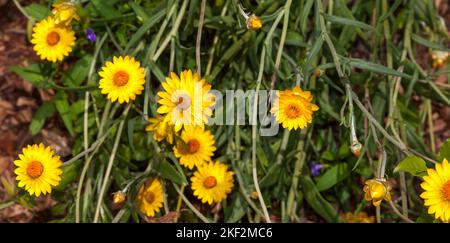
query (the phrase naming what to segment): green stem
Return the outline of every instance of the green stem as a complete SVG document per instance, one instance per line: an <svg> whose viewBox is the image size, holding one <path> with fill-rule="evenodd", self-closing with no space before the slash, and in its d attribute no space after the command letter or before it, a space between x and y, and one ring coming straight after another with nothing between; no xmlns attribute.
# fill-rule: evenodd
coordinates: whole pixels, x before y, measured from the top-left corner
<svg viewBox="0 0 450 243"><path fill-rule="evenodd" d="M131 107L130 103L126 108L123 114L123 120L120 122L116 137L114 144L113 149L110 156L108 164L107 169L103 178L103 182L99 195L95 212L95 214L93 222L96 223L98 222L100 214L100 209L103 202L103 198L106 191L107 186L109 182L110 172L111 174L112 167L119 144L126 118L127 115Z"/></svg>
<svg viewBox="0 0 450 243"><path fill-rule="evenodd" d="M199 20L197 33L196 44L196 60L197 72L200 77L201 77L201 43L202 31L204 22L204 18L206 5L206 0L202 0L201 2L201 6Z"/></svg>
<svg viewBox="0 0 450 243"><path fill-rule="evenodd" d="M282 140L279 152L276 159L276 164L281 164L284 157L284 153L286 150L288 144L290 133L291 132L287 129L284 130L284 131Z"/></svg>
<svg viewBox="0 0 450 243"><path fill-rule="evenodd" d="M176 20L170 32L166 37L162 43L160 47L156 53L153 57L152 60L155 61L157 60L167 46L173 37L175 37L179 27L181 23L181 21L184 16L186 9L187 6L189 2L189 0L184 0L179 12Z"/></svg>
<svg viewBox="0 0 450 243"><path fill-rule="evenodd" d="M186 204L197 216L199 218L205 223L210 223L210 220L204 216L201 212L196 209L192 204L184 195L179 188L175 183L172 183L175 189L179 195Z"/></svg>
<svg viewBox="0 0 450 243"><path fill-rule="evenodd" d="M20 4L17 0L13 0L14 3L19 10L27 19L31 21L35 21L35 19L27 14L27 13Z"/></svg>
<svg viewBox="0 0 450 243"><path fill-rule="evenodd" d="M258 196L265 218L266 222L270 223L271 221L267 209L266 205L259 187L257 172L256 152L257 134L257 119L258 95L262 80L266 55L266 45L275 31L276 27L284 13L284 11L281 11L277 18L274 22L266 38L265 43L262 49L260 60L259 70L258 74L257 83L255 90L252 115L252 167L253 180L256 192L257 192Z"/></svg>
<svg viewBox="0 0 450 243"><path fill-rule="evenodd" d="M290 8L292 1L293 0L287 0L287 1L284 8L284 16L283 27L281 36L278 49L274 67L277 71L278 70L280 65L284 47L289 21L289 16ZM271 90L274 90L275 87L276 77L274 73L272 76Z"/></svg>
<svg viewBox="0 0 450 243"><path fill-rule="evenodd" d="M298 187L299 178L301 174L301 170L303 167L304 162L305 158L304 145L304 139L300 139L297 149L298 149L297 158L295 163L291 186L288 196L287 205L287 214L290 218L292 221L295 217L295 196L298 191L297 189ZM301 132L301 136L302 138L306 134L306 130L302 130Z"/></svg>

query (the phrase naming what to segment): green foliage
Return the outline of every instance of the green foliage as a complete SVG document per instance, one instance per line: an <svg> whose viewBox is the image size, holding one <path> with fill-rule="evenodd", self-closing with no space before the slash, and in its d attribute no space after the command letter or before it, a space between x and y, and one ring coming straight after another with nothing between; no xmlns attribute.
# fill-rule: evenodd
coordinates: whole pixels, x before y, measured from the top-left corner
<svg viewBox="0 0 450 243"><path fill-rule="evenodd" d="M426 105L427 99L433 104L432 108L449 105L450 91L447 85L433 83L437 76L450 73L447 68L440 72L430 66L419 66L416 59L424 59L423 49L448 51L449 34L442 30L437 12L431 1L389 1L385 0L363 1L336 0L330 1L307 0L289 1L266 0L256 1L241 0L207 1L200 45L197 41L201 0L184 1L178 0L147 0L77 1L81 21L72 23L77 39L72 52L62 63L37 62L23 67L13 66L10 70L40 89L53 89L55 94L51 100L41 104L33 115L29 130L35 138L50 118L65 130L72 143L72 155L62 159L67 161L83 152L76 160L64 166L62 180L52 197L58 202L51 212L62 219L57 222L138 222L143 220L135 204L135 197L144 180L149 177L162 178L168 212L164 207L154 219L179 212L178 222L199 222L216 218L221 222L258 222L266 219L265 212L282 222L304 222L309 220L339 223L339 214L364 210L373 216L374 208L362 201L364 181L379 175L382 167L387 178L398 181L399 187L393 195L399 195L401 186L407 188L409 216L420 222L431 222L419 200L414 176L424 176L429 160L450 159L450 139L442 145L438 155L433 153L426 139L430 138L427 121L430 107ZM173 144L155 141L152 133L146 132L147 118L157 116L157 93L162 89L161 84L171 72L179 73L186 69L196 70L199 66L203 77L218 91L268 89L273 85L278 91L298 86L314 94L313 102L321 108L313 116L313 122L304 130L285 133L281 127L277 135L269 137L254 135L247 119L245 125L219 126L206 126L214 135L217 149L212 159L225 163L234 173L234 189L218 207L202 204L189 187L195 170L183 168L173 153ZM105 63L120 55L134 56L146 71L146 90L129 105L110 104L98 88L99 72ZM25 13L35 22L51 14L51 1L24 6ZM258 31L247 30L245 20L239 10L240 5L246 11L260 16L265 25ZM111 206L110 195L117 191L126 191L127 200L118 211ZM381 219L387 222L402 220L393 211L384 209L383 203ZM360 157L355 157L349 148L356 138L363 145ZM313 162L325 165L318 177L310 177ZM97 36L96 43L89 42L84 35L87 28L92 28ZM20 191L19 202L30 206L34 203ZM399 179L399 171L407 172L405 185ZM186 198L182 200L177 191L179 186ZM257 182L262 194L255 197ZM226 104L223 110L233 110L233 106ZM351 133L352 118L354 125L355 138ZM196 52L200 53L200 64L196 58Z"/></svg>
<svg viewBox="0 0 450 243"><path fill-rule="evenodd" d="M415 156L410 156L401 161L398 165L394 170L394 172L403 171L407 172L414 176L418 176L421 177L425 175L426 175L426 173L427 167L425 162L422 158Z"/></svg>

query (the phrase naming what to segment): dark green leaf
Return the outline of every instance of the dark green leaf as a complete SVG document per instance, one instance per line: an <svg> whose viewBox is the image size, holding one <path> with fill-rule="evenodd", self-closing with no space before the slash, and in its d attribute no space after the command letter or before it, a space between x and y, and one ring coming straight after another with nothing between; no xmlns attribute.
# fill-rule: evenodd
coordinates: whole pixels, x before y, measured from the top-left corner
<svg viewBox="0 0 450 243"><path fill-rule="evenodd" d="M316 185L317 189L317 190L322 191L326 190L332 187L347 177L350 173L350 171L347 164L345 163L341 163L332 167L323 174L319 179Z"/></svg>
<svg viewBox="0 0 450 243"><path fill-rule="evenodd" d="M49 8L45 5L33 3L25 7L24 8L25 12L30 16L34 18L39 21L40 20L44 19L51 14L51 12Z"/></svg>
<svg viewBox="0 0 450 243"><path fill-rule="evenodd" d="M30 66L24 67L14 66L10 68L10 70L20 76L24 79L32 83L37 85L40 84L45 81L45 77L42 74L42 72L38 64L31 64Z"/></svg>
<svg viewBox="0 0 450 243"><path fill-rule="evenodd" d="M181 184L187 185L188 183L185 177L181 174L169 163L165 161L162 161L154 168L162 177L178 184L183 185Z"/></svg>
<svg viewBox="0 0 450 243"><path fill-rule="evenodd" d="M442 160L447 159L450 163L450 139L447 139L445 143L440 147L440 149L438 157L439 162L444 161Z"/></svg>
<svg viewBox="0 0 450 243"><path fill-rule="evenodd" d="M415 156L410 156L401 161L394 170L394 172L403 171L407 172L413 175L414 176L418 176L420 177L425 175L426 173L427 167L425 162L422 158Z"/></svg>
<svg viewBox="0 0 450 243"><path fill-rule="evenodd" d="M37 110L30 124L30 129L31 133L33 136L40 132L40 131L45 123L46 119L54 115L55 110L53 102L46 102Z"/></svg>
<svg viewBox="0 0 450 243"><path fill-rule="evenodd" d="M304 176L300 178L300 183L301 183L305 198L307 202L314 210L318 214L327 222L330 223L338 222L338 214L336 210L330 203L325 200L315 186L313 182L309 176Z"/></svg>

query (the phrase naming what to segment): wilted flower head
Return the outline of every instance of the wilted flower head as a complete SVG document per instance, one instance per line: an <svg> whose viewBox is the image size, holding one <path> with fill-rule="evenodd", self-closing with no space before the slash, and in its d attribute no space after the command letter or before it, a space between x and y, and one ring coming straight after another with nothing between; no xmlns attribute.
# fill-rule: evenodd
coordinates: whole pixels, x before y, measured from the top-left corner
<svg viewBox="0 0 450 243"><path fill-rule="evenodd" d="M371 179L366 181L363 190L365 193L365 200L368 201L372 201L373 205L377 207L380 205L383 199L388 202L392 201L391 200L390 190L391 190L390 186L388 185L384 179Z"/></svg>
<svg viewBox="0 0 450 243"><path fill-rule="evenodd" d="M439 68L443 66L447 61L450 56L450 53L445 51L441 51L435 50L431 52L432 66L434 68Z"/></svg>
<svg viewBox="0 0 450 243"><path fill-rule="evenodd" d="M70 1L64 1L64 0L57 3L53 4L52 14L54 15L55 22L57 25L61 24L66 26L70 25L72 20L74 19L78 21L80 20L79 16L78 16L76 7L74 2Z"/></svg>

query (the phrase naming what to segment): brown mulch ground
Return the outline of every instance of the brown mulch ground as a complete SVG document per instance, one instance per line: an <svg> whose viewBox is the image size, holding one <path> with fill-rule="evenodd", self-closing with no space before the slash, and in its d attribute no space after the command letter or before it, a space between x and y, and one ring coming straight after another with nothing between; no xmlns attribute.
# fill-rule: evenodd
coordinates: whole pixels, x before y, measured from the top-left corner
<svg viewBox="0 0 450 243"><path fill-rule="evenodd" d="M25 66L38 60L28 40L26 30L27 24L27 20L17 9L12 1L8 1L5 5L0 6L0 52L0 203L9 200L12 193L7 191L7 187L11 191L17 190L13 171L14 167L12 162L19 152L22 147L33 143L47 140L53 136L57 130L51 120L44 128L42 134L34 138L31 135L28 128L34 113L42 102L51 99L53 92L38 90L29 83L23 80L18 76L9 71L9 67L16 65ZM45 210L42 206L48 203L48 198L43 198L39 206L32 211L19 204L16 204L0 211L0 222L29 222L33 220L34 214L33 212ZM26 1L20 1L24 6L34 1Z"/></svg>
<svg viewBox="0 0 450 243"><path fill-rule="evenodd" d="M40 135L33 138L30 133L28 128L35 111L43 102L51 99L55 92L35 89L32 85L9 71L9 67L14 65L25 66L38 60L28 40L26 31L27 27L27 20L17 9L11 0L1 7L1 3L5 0L0 0L0 108L0 203L9 200L12 195L6 188L11 187L11 190L17 190L13 172L13 161L23 146L36 142L44 142L51 145L55 141L67 139L58 117L48 121ZM51 203L48 198L43 198L41 203L33 210L28 209L18 203L0 211L0 222L32 222L36 211L45 210ZM434 105L434 130L437 141L436 148L439 148L443 141L450 137L450 107L441 105ZM445 0L435 0L441 14L445 19L448 27L450 27L450 3ZM448 83L447 76L438 77L437 82ZM19 1L24 5L29 4L32 0ZM71 149L66 147L58 149L63 150ZM423 61L428 58L418 58Z"/></svg>

